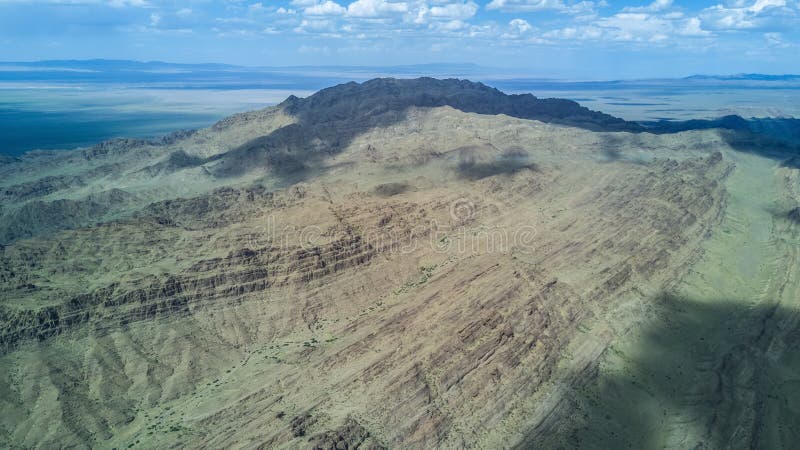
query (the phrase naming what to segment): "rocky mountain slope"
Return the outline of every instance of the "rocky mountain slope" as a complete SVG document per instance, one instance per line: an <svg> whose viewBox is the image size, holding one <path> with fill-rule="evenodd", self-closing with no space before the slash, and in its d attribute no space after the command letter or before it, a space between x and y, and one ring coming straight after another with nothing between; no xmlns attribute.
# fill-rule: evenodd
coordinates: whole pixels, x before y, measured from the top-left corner
<svg viewBox="0 0 800 450"><path fill-rule="evenodd" d="M799 380L790 369L800 360L789 344L796 334L798 221L792 219L798 197L798 173L786 160L733 146L729 130L711 129L659 134L566 101L507 95L483 85L454 80L381 80L332 87L305 99L291 98L273 108L236 115L202 131L173 134L157 141L116 140L78 151L32 153L0 164L0 405L0 444L9 447L478 448L636 446L791 446L800 417L784 399Z"/></svg>

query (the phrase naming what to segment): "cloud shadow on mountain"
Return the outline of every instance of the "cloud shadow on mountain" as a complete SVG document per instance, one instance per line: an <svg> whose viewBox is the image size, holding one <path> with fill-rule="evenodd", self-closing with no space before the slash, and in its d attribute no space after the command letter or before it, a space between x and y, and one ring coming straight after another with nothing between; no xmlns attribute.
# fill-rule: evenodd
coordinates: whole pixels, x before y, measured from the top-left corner
<svg viewBox="0 0 800 450"><path fill-rule="evenodd" d="M673 447L704 449L723 448L792 448L800 438L800 415L797 410L800 400L800 348L795 344L800 341L800 311L763 302L758 306L749 306L747 302L726 300L702 301L662 293L654 302L655 313L642 332L622 338L634 346L613 344L603 355L614 364L599 363L576 375L577 383L570 388L559 412L530 432L517 448L652 448ZM687 436L701 436L699 440L667 442L664 435L683 436L685 430Z"/></svg>
<svg viewBox="0 0 800 450"><path fill-rule="evenodd" d="M731 115L711 120L665 121L653 122L641 122L648 132L659 134L669 134L694 130L717 129L722 130L720 135L728 145L736 151L757 155L778 161L784 167L800 169L800 119L790 118L756 118L746 119L735 115Z"/></svg>

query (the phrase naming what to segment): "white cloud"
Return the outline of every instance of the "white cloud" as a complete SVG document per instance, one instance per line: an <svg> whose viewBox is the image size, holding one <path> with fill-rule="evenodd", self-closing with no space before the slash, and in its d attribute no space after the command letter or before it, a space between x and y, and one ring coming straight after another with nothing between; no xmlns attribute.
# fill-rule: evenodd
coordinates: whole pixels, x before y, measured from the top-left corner
<svg viewBox="0 0 800 450"><path fill-rule="evenodd" d="M305 33L311 31L332 31L334 28L334 22L330 20L318 19L305 19L301 21L298 27L295 28L294 32Z"/></svg>
<svg viewBox="0 0 800 450"><path fill-rule="evenodd" d="M384 0L356 0L347 7L347 15L351 17L377 17L399 13L404 13L408 11L408 5L404 2L391 2Z"/></svg>
<svg viewBox="0 0 800 450"><path fill-rule="evenodd" d="M191 8L180 8L176 13L177 16L182 17L187 17L191 15L193 11Z"/></svg>
<svg viewBox="0 0 800 450"><path fill-rule="evenodd" d="M405 16L405 22L421 25L439 21L458 20L465 21L474 17L480 7L472 0L451 2L439 0L434 2L434 6L429 6L427 1L417 1Z"/></svg>
<svg viewBox="0 0 800 450"><path fill-rule="evenodd" d="M702 21L714 30L734 30L763 29L767 31L773 31L777 28L794 27L800 25L797 12L788 7L786 0L756 0L752 2L739 1L730 6L718 4L703 10L700 15Z"/></svg>
<svg viewBox="0 0 800 450"><path fill-rule="evenodd" d="M461 31L467 28L468 24L460 20L448 20L450 21L438 22L434 22L431 27L432 28L438 31L447 32Z"/></svg>
<svg viewBox="0 0 800 450"><path fill-rule="evenodd" d="M501 23L488 17L480 17L480 2L472 0L293 0L286 7L266 6L265 11L272 11L273 20L265 30L263 21L254 21L251 28L261 34L272 34L293 30L298 33L313 34L320 37L347 39L349 43L359 39L382 40L391 36L408 35L419 41L437 36L464 38L460 42L466 46L495 39L508 40L508 45L534 44L549 45L563 45L567 41L590 47L629 42L641 47L670 45L690 47L726 39L726 31L749 29L759 31L753 37L763 46L765 40L773 45L784 38L779 32L784 31L787 37L792 37L786 27L787 18L800 16L794 7L800 0L716 0L721 3L697 12L674 0L639 0L641 6L621 7L600 16L601 7L609 6L605 1L551 0L486 0L486 8L507 13L516 11L522 15L508 17L510 21ZM547 11L564 14L544 16L541 22L523 14ZM774 23L777 17L782 17L784 28L772 29L764 25ZM253 0L245 0L241 2L245 9Z"/></svg>
<svg viewBox="0 0 800 450"><path fill-rule="evenodd" d="M592 1L588 1L572 2L568 3L563 0L493 0L485 6L487 10L498 10L502 12L535 12L551 10L567 13L577 14L591 12L594 10L596 6L601 6L604 2L596 4Z"/></svg>
<svg viewBox="0 0 800 450"><path fill-rule="evenodd" d="M708 36L712 34L709 31L702 29L702 25L700 19L696 17L692 17L680 23L682 24L677 28L677 33L681 35L688 36Z"/></svg>
<svg viewBox="0 0 800 450"><path fill-rule="evenodd" d="M514 19L509 22L509 26L516 32L520 34L526 33L532 31L533 27L526 20L520 19Z"/></svg>
<svg viewBox="0 0 800 450"><path fill-rule="evenodd" d="M473 17L476 13L478 9L478 5L474 2L470 0L463 3L452 3L441 6L434 6L429 9L430 16L464 20Z"/></svg>
<svg viewBox="0 0 800 450"><path fill-rule="evenodd" d="M505 31L500 34L500 39L513 41L530 40L533 36L534 28L527 20L516 18L510 21Z"/></svg>
<svg viewBox="0 0 800 450"><path fill-rule="evenodd" d="M636 7L627 7L623 8L623 11L628 12L656 12L665 10L670 8L673 4L673 0L654 0L652 3L646 6Z"/></svg>
<svg viewBox="0 0 800 450"><path fill-rule="evenodd" d="M150 6L148 2L144 0L112 0L108 2L109 6L116 7L145 7Z"/></svg>
<svg viewBox="0 0 800 450"><path fill-rule="evenodd" d="M330 48L326 46L320 47L311 46L305 45L301 45L297 50L301 53L328 53L330 52Z"/></svg>
<svg viewBox="0 0 800 450"><path fill-rule="evenodd" d="M248 10L252 12L258 12L266 10L261 2L256 3L251 4L248 6Z"/></svg>
<svg viewBox="0 0 800 450"><path fill-rule="evenodd" d="M156 13L151 13L149 17L150 22L150 26L155 27L160 23L161 19L161 18L160 14Z"/></svg>
<svg viewBox="0 0 800 450"><path fill-rule="evenodd" d="M336 2L330 0L326 0L326 1L309 6L304 9L304 14L311 16L330 16L341 15L345 14L347 10Z"/></svg>
<svg viewBox="0 0 800 450"><path fill-rule="evenodd" d="M599 18L586 25L569 26L543 33L543 37L548 39L565 40L584 40L620 42L655 43L669 42L674 43L679 37L688 38L711 37L713 33L703 28L701 20L696 17L684 17L683 14L671 13L660 14L651 12L623 10L624 11L607 17Z"/></svg>
<svg viewBox="0 0 800 450"><path fill-rule="evenodd" d="M600 19L596 22L597 26L605 30L607 35L615 40L630 41L660 41L666 39L670 29L669 22L664 19L644 13L623 13Z"/></svg>
<svg viewBox="0 0 800 450"><path fill-rule="evenodd" d="M603 30L597 27L589 25L591 26L571 27L564 28L562 29L554 30L544 33L543 36L548 39L567 40L573 41L578 40L598 40L603 38Z"/></svg>
<svg viewBox="0 0 800 450"><path fill-rule="evenodd" d="M757 0L754 4L747 9L755 13L759 13L764 10L768 8L775 7L781 7L786 5L786 0Z"/></svg>
<svg viewBox="0 0 800 450"><path fill-rule="evenodd" d="M768 45L773 46L781 47L786 46L781 33L775 33L771 32L766 34L765 32L764 37L768 44Z"/></svg>

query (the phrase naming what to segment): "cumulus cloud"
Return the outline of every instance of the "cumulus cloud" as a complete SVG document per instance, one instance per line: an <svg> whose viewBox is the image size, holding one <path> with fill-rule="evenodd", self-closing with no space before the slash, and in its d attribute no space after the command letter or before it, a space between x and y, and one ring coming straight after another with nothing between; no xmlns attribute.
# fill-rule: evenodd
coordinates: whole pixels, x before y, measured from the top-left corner
<svg viewBox="0 0 800 450"><path fill-rule="evenodd" d="M525 20L521 19L514 19L509 22L510 28L516 32L520 34L526 33L533 30L533 28L530 23Z"/></svg>
<svg viewBox="0 0 800 450"><path fill-rule="evenodd" d="M452 3L439 6L430 7L430 16L435 17L440 17L463 20L473 17L478 10L478 5L472 1L468 1L463 3Z"/></svg>
<svg viewBox="0 0 800 450"><path fill-rule="evenodd" d="M434 22L431 26L431 28L441 32L450 32L461 31L467 28L468 24L460 20L451 20L447 21Z"/></svg>
<svg viewBox="0 0 800 450"><path fill-rule="evenodd" d="M622 10L624 11L607 17L602 17L584 25L572 26L554 30L543 33L543 37L554 40L558 39L567 40L589 40L598 41L652 43L673 42L678 38L699 38L712 36L711 32L704 29L701 20L696 17L685 17L680 13L667 13L659 14L637 10Z"/></svg>
<svg viewBox="0 0 800 450"><path fill-rule="evenodd" d="M112 0L107 3L111 6L116 7L145 7L150 6L148 2L144 0Z"/></svg>
<svg viewBox="0 0 800 450"><path fill-rule="evenodd" d="M307 15L314 16L318 16L341 15L345 13L346 9L337 3L330 0L323 1L325 2L318 3L305 7L304 12Z"/></svg>
<svg viewBox="0 0 800 450"><path fill-rule="evenodd" d="M318 0L291 0L290 4L293 6L300 8L305 8L309 7L314 6L320 3L320 1Z"/></svg>
<svg viewBox="0 0 800 450"><path fill-rule="evenodd" d="M351 17L377 17L400 13L404 13L408 11L408 4L404 2L390 2L386 0L358 0L351 3L347 8L347 15Z"/></svg>
<svg viewBox="0 0 800 450"><path fill-rule="evenodd" d="M294 28L295 32L300 34L315 33L323 35L335 35L336 29L336 25L334 21L327 19L303 19L298 26Z"/></svg>
<svg viewBox="0 0 800 450"><path fill-rule="evenodd" d="M586 25L588 26L573 27L569 27L561 29L553 30L544 33L543 37L547 39L556 40L568 40L572 41L577 40L591 40L595 41L603 38L603 30L593 25Z"/></svg>
<svg viewBox="0 0 800 450"><path fill-rule="evenodd" d="M594 10L597 5L592 1L588 1L572 2L568 3L563 0L492 0L485 6L489 10L498 10L504 12L536 12L550 10L574 14L590 12Z"/></svg>
<svg viewBox="0 0 800 450"><path fill-rule="evenodd" d="M332 26L328 21L323 27L319 20L336 21L336 30L350 37L381 37L387 30L412 29L417 33L424 33L423 28L436 33L459 34L465 37L490 37L538 43L553 43L559 40L585 40L615 42L624 41L645 43L650 42L668 42L680 38L711 38L714 34L706 28L703 19L694 15L685 15L682 8L676 8L672 0L654 0L643 6L622 8L615 14L599 17L594 9L598 6L607 6L606 2L555 0L492 0L485 7L503 12L517 11L523 13L546 11L565 13L592 12L562 20L561 26L553 26L549 29L537 30L523 17L512 18L505 26L495 24L474 22L481 7L473 0L354 0L347 3L330 0L293 0L291 5L301 9L306 19L294 30L305 33L330 33ZM738 7L751 12L767 10L783 0L755 0L751 4Z"/></svg>
<svg viewBox="0 0 800 450"><path fill-rule="evenodd" d="M676 30L678 34L686 36L707 36L712 35L710 31L702 29L702 27L700 19L696 17L691 17L682 22L680 26Z"/></svg>
<svg viewBox="0 0 800 450"><path fill-rule="evenodd" d="M673 0L655 0L650 4L646 6L634 7L627 7L623 8L623 11L630 12L656 12L665 10L670 8L673 4Z"/></svg>
<svg viewBox="0 0 800 450"><path fill-rule="evenodd" d="M747 8L750 12L751 11L755 13L759 13L764 10L773 7L779 7L786 6L786 0L757 0L754 4Z"/></svg>
<svg viewBox="0 0 800 450"><path fill-rule="evenodd" d="M624 7L617 2L610 4L603 0L588 1L570 0L486 0L483 12L478 0L289 0L280 5L266 6L260 20L247 16L260 33L276 34L287 31L329 38L344 39L343 43L367 39L379 41L400 36L413 36L415 40L437 37L458 38L466 46L495 39L509 41L506 45L564 45L564 41L586 46L600 46L623 42L635 43L639 46L683 45L690 47L701 41L704 48L713 40L720 41L731 35L730 31L755 31L752 37L762 45L765 41L776 47L792 39L787 25L800 16L797 6L800 0L717 0L718 4L705 8L673 0L639 0L639 6ZM508 14L507 18L499 21L486 10ZM244 0L240 11L247 11L247 4L254 0ZM540 16L545 20L539 21L538 12L556 13ZM270 18L270 23L264 23L263 18ZM781 27L773 28L781 19Z"/></svg>
<svg viewBox="0 0 800 450"><path fill-rule="evenodd" d="M786 0L756 0L752 2L738 1L733 6L718 4L703 10L700 16L704 23L714 30L735 30L762 29L771 31L767 28L778 29L800 25L797 12L788 6Z"/></svg>
<svg viewBox="0 0 800 450"><path fill-rule="evenodd" d="M664 19L644 13L621 13L605 18L603 18L597 21L597 26L605 30L607 35L616 40L631 41L659 41L667 39L669 35L669 23Z"/></svg>
<svg viewBox="0 0 800 450"><path fill-rule="evenodd" d="M523 39L529 36L534 30L533 26L527 21L523 19L516 18L511 20L508 24L507 30L500 35L500 38L506 40L514 40Z"/></svg>

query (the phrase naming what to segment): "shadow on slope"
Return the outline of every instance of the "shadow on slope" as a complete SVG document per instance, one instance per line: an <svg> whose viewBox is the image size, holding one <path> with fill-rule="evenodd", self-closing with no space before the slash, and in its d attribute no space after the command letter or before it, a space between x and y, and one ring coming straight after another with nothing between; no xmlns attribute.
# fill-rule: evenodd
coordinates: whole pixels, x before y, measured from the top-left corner
<svg viewBox="0 0 800 450"><path fill-rule="evenodd" d="M796 224L800 224L800 207L796 207L790 210L791 211L786 212L785 217L792 222Z"/></svg>
<svg viewBox="0 0 800 450"><path fill-rule="evenodd" d="M641 122L648 132L659 134L669 134L692 130L721 129L725 131L721 135L728 145L738 151L757 155L780 161L783 166L800 169L800 119L788 118L755 118L747 119L734 115L731 115L712 120L692 120L676 122L667 121L651 122Z"/></svg>
<svg viewBox="0 0 800 450"><path fill-rule="evenodd" d="M625 337L607 350L600 367L580 374L584 383L569 395L569 405L545 425L532 431L519 448L781 448L792 448L800 438L800 349L796 345L800 340L800 312L774 305L748 307L745 302L722 299L709 303L665 294L657 298L655 318L639 332Z"/></svg>
<svg viewBox="0 0 800 450"><path fill-rule="evenodd" d="M492 151L483 153L480 151L482 146L474 146L458 149L458 163L455 169L457 175L461 178L473 181L497 175L513 175L523 170L538 171L539 169L535 163L531 161L530 155L523 149L519 148L514 148L508 149L493 157L486 157L485 154L491 155ZM498 150L492 146L496 153Z"/></svg>
<svg viewBox="0 0 800 450"><path fill-rule="evenodd" d="M355 137L377 127L386 127L406 119L410 107L434 107L449 106L464 112L495 115L504 114L514 117L577 127L595 131L642 131L642 126L603 113L592 111L570 100L554 99L539 99L530 94L510 95L482 84L463 80L420 78L416 79L376 79L361 83L352 82L322 90L305 99L290 97L278 106L297 118L297 123L279 129L268 135L256 138L237 148L207 160L215 175L221 177L237 176L255 168L268 168L285 182L300 181L321 168L322 159L343 151Z"/></svg>

